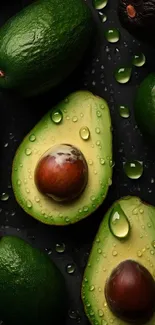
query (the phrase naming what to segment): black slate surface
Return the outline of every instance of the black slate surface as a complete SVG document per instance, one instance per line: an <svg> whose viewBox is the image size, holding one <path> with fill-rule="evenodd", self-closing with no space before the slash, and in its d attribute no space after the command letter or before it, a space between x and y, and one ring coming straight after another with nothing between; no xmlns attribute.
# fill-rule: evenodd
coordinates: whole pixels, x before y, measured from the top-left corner
<svg viewBox="0 0 155 325"><path fill-rule="evenodd" d="M73 325L78 322L82 325L89 325L84 313L80 297L80 289L83 272L94 237L106 210L112 202L122 196L131 194L139 196L146 201L155 205L155 199L154 195L155 185L152 180L155 176L155 154L153 146L143 138L135 123L133 111L133 101L136 88L144 77L150 72L155 70L155 50L133 39L126 31L122 29L119 23L116 10L117 6L117 2L113 0L109 0L108 5L103 11L108 17L107 22L101 23L96 10L92 8L99 31L99 36L93 44L91 57L86 57L80 69L62 85L55 90L39 97L28 99L21 99L17 95L2 91L0 91L0 125L0 193L5 192L9 194L9 199L4 202L0 201L0 229L2 234L15 234L29 240L33 245L46 251L60 268L66 279L70 301L70 309L78 312L78 319L74 319L67 316L65 325ZM11 168L13 157L18 146L24 137L44 114L49 109L57 102L72 91L80 89L87 89L104 98L108 101L111 113L113 128L113 134L114 156L115 164L113 178L113 182L108 195L103 205L91 216L85 220L75 225L62 228L49 227L39 223L25 213L17 204L14 197L11 186ZM140 68L134 68L131 80L128 84L121 85L116 82L113 75L115 70L118 66L129 66L133 55L142 51L146 56L146 63L144 67ZM0 26L10 17L31 1L21 0L17 0L13 2L9 1L1 1L0 8ZM123 171L123 162L129 160L136 159L144 162L144 175L138 180L129 180ZM121 36L120 41L114 45L107 42L104 36L104 31L114 27L119 28ZM119 116L118 105L127 105L130 110L130 116L127 120ZM55 244L65 242L66 248L64 253L60 254L55 251ZM73 274L67 274L66 265L74 262L76 269Z"/></svg>

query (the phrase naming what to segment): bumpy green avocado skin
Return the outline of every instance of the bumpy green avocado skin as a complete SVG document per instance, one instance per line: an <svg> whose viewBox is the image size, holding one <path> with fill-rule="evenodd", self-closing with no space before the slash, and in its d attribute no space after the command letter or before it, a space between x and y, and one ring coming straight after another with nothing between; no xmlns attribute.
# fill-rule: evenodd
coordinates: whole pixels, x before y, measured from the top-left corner
<svg viewBox="0 0 155 325"><path fill-rule="evenodd" d="M61 315L63 315L66 298L66 291L63 277L57 268L46 254L32 247L27 243L21 239L13 236L5 236L0 239L0 316L7 325L20 325L49 324L47 325L56 324L60 319L60 307L61 309Z"/></svg>
<svg viewBox="0 0 155 325"><path fill-rule="evenodd" d="M25 8L19 13L8 21L0 30L0 68L1 72L0 83L0 87L19 90L18 91L27 96L34 95L45 91L59 84L73 71L80 61L90 41L93 28L93 23L91 11L83 0L38 0Z"/></svg>
<svg viewBox="0 0 155 325"><path fill-rule="evenodd" d="M136 121L141 131L153 142L155 141L154 139L155 135L155 74L151 73L144 79L137 90L136 96L135 98L134 109Z"/></svg>

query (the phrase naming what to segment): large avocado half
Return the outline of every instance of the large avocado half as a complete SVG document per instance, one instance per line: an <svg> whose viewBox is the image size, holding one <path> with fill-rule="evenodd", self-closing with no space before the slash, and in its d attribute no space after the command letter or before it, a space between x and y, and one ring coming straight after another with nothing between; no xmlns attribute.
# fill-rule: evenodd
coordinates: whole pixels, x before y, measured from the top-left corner
<svg viewBox="0 0 155 325"><path fill-rule="evenodd" d="M73 71L80 61L90 41L93 29L94 22L93 22L91 10L83 0L38 0L26 7L20 12L6 22L4 26L0 29L0 87L10 89L14 89L27 96L34 95L45 91L57 85L61 82Z"/></svg>
<svg viewBox="0 0 155 325"><path fill-rule="evenodd" d="M155 44L155 40L154 42L155 36L155 1L153 0L142 0L138 1L128 0L119 0L118 9L118 15L121 23L124 28L128 30L132 35L138 39L151 44Z"/></svg>
<svg viewBox="0 0 155 325"><path fill-rule="evenodd" d="M111 324L115 325L144 324L151 325L155 324L155 286L154 282L155 274L155 207L154 207L143 202L137 197L128 196L121 199L113 204L106 214L100 226L97 234L89 257L87 266L84 275L82 287L82 297L86 313L90 321L94 325L107 325Z"/></svg>
<svg viewBox="0 0 155 325"><path fill-rule="evenodd" d="M108 106L105 100L87 91L79 91L70 95L53 109L47 113L25 138L18 149L14 159L12 171L12 183L15 196L18 202L25 211L35 218L44 223L52 225L67 225L78 221L86 217L96 210L105 199L109 187L112 181L112 143L111 120ZM39 176L35 179L36 169ZM61 167L62 159L66 162ZM48 166L50 170L48 175L47 171ZM47 161L49 165L44 168ZM45 185L50 186L49 191ZM38 171L41 171L40 175Z"/></svg>

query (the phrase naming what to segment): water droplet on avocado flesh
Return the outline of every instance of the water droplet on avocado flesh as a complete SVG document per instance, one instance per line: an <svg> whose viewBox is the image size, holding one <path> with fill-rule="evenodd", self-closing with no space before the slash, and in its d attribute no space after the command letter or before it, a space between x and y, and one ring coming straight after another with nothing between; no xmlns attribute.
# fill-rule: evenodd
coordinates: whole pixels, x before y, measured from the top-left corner
<svg viewBox="0 0 155 325"><path fill-rule="evenodd" d="M103 318L105 322L110 323L110 319L114 318L116 324L126 325L136 320L134 324L144 324L151 325L155 323L155 315L154 311L155 305L155 285L154 281L155 267L154 254L152 253L154 248L155 228L154 217L155 219L155 207L149 205L143 202L138 197L130 196L121 199L114 203L104 216L99 228L96 238L100 238L100 240L95 240L90 253L84 275L87 280L82 288L82 297L85 307L87 315L92 324L96 322L101 323L98 310L103 309ZM128 236L120 238L113 234L109 226L110 218L113 222L114 211L119 211L119 215L123 213L123 217L130 225ZM86 296L87 304L90 304L94 314L93 318L90 314L89 309L85 303L84 297ZM92 285L96 288L100 287L101 291L96 290L90 291ZM98 248L102 250L99 260ZM125 263L124 267L120 268L121 263ZM137 214L133 214L136 208ZM149 223L152 227L147 227ZM137 254L138 250L142 254ZM117 252L117 254L112 253Z"/></svg>
<svg viewBox="0 0 155 325"><path fill-rule="evenodd" d="M109 219L109 227L112 234L118 238L124 238L128 236L130 228L130 225L128 220L127 217L124 212L121 208L119 204L111 211L111 213Z"/></svg>
<svg viewBox="0 0 155 325"><path fill-rule="evenodd" d="M106 161L106 157L112 157L112 141L111 122L108 105L105 100L87 91L79 91L68 96L68 101L61 102L44 116L41 120L30 132L22 142L15 156L13 166L12 181L14 193L18 202L25 211L33 217L44 223L52 225L66 225L77 222L89 215L102 203L106 196L109 186L109 181L112 177L112 166ZM53 171L50 175L48 168L41 168L39 176L37 178L37 167L43 163L46 167L54 163L57 159L62 161L62 145L74 147L83 159L76 159L82 163L83 168L76 169L76 164L68 155L68 166L65 175L66 184L63 177L61 178L60 168L55 179L54 189L50 187L54 180ZM63 112L63 119L58 124L58 113L54 122L52 112ZM70 184L76 179L81 180L81 183L75 182L75 187L71 189ZM57 158L52 158L52 151L57 150ZM94 203L91 199L94 195L96 199ZM38 184L38 178L44 181ZM70 195L66 192L70 186ZM28 203L31 200L32 207L30 208ZM20 186L16 183L20 179ZM87 172L82 174L84 168ZM73 169L75 173L73 178ZM29 194L27 189L30 189ZM36 197L38 198L36 203Z"/></svg>

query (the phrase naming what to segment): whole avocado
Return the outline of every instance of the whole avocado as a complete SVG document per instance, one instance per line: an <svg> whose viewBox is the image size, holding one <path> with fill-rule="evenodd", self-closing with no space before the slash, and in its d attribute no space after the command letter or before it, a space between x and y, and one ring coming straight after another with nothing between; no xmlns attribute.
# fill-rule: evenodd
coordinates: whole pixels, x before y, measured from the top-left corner
<svg viewBox="0 0 155 325"><path fill-rule="evenodd" d="M59 324L59 322L64 315L66 307L66 290L64 278L56 266L45 253L33 247L23 240L14 236L5 236L0 238L0 317L6 325L40 325L44 324L48 325L55 324Z"/></svg>
<svg viewBox="0 0 155 325"><path fill-rule="evenodd" d="M28 6L11 18L5 24L0 31L0 87L5 88L18 90L22 95L29 96L44 92L60 83L76 68L88 46L90 41L93 29L93 21L91 11L83 0L38 0Z"/></svg>

